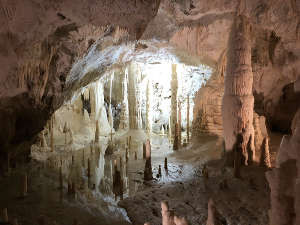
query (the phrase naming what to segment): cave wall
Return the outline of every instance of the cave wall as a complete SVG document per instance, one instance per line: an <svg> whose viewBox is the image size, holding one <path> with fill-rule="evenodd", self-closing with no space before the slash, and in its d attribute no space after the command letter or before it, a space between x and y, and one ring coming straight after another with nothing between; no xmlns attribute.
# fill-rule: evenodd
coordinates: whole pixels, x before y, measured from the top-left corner
<svg viewBox="0 0 300 225"><path fill-rule="evenodd" d="M66 82L67 76L74 62L81 58L92 45L101 37L109 35L112 39L112 43L125 41L117 38L125 32L117 27L126 28L128 39L134 40L140 37L149 21L156 15L160 1L97 1L91 0L87 1L72 1L68 0L58 1L47 0L43 1L37 1L3 0L0 7L0 64L1 68L0 75L0 108L1 128L10 132L1 135L0 156L7 150L17 152L21 149L28 151L37 133L41 131L53 112L62 105L66 96L70 96L70 91ZM25 143L29 143L25 146L21 146ZM76 88L80 88L80 83Z"/></svg>

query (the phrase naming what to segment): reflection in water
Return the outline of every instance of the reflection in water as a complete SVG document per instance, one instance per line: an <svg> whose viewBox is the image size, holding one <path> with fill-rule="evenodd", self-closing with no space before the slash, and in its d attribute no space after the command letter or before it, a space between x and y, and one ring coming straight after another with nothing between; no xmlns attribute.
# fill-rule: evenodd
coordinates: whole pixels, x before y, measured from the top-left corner
<svg viewBox="0 0 300 225"><path fill-rule="evenodd" d="M59 175L60 166L62 168L63 182L66 190L69 183L70 188L74 186L75 192L74 196L80 199L87 199L99 208L102 212L115 214L118 209L117 203L120 199L134 196L136 192L145 188L144 183L144 173L147 154L147 145L133 136L132 138L123 138L117 139L112 143L106 139L101 140L99 144L92 144L91 146L71 152L67 152L63 151L52 154L48 159L49 166L55 169ZM154 180L160 184L187 179L193 176L194 165L190 162L198 162L204 160L207 153L200 155L192 151L183 150L178 152L174 152L167 136L153 135L150 140L151 144L151 166ZM203 144L203 149L209 149L213 146ZM212 142L214 146L216 142Z"/></svg>
<svg viewBox="0 0 300 225"><path fill-rule="evenodd" d="M51 156L48 160L50 166L58 171L61 169L63 176L63 181L65 185L69 183L75 185L75 189L82 194L87 190L92 190L97 194L105 199L108 197L113 199L126 197L134 195L138 189L143 183L143 173L145 162L143 159L143 142L132 139L128 141L128 139L123 141L118 141L112 144L110 143L92 144L91 146L69 153L62 153ZM107 151L111 151L108 155Z"/></svg>

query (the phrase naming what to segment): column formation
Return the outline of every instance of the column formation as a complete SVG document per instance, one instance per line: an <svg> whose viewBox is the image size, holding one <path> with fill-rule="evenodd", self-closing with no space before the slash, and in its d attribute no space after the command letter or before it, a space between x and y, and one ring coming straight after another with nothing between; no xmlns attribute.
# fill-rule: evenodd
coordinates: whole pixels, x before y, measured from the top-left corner
<svg viewBox="0 0 300 225"><path fill-rule="evenodd" d="M177 77L176 64L172 64L171 84L171 117L170 126L172 138L175 136L175 125L177 122L177 98L178 82Z"/></svg>
<svg viewBox="0 0 300 225"><path fill-rule="evenodd" d="M233 166L233 154L234 146L237 140L238 135L243 135L241 146L242 144L241 156L236 157L241 160L241 164L245 165L247 161L247 145L250 135L253 134L253 115L254 99L252 91L253 77L251 62L251 42L250 37L251 27L246 18L240 15L237 15L234 21L229 39L227 58L227 64L225 80L225 90L222 105L222 110L225 144L227 153L226 156L226 164Z"/></svg>
<svg viewBox="0 0 300 225"><path fill-rule="evenodd" d="M127 89L128 81L128 74L127 69L122 76L122 87L123 99L120 118L120 122L119 129L127 129L128 127L129 118L127 117L129 116L128 109L128 87Z"/></svg>
<svg viewBox="0 0 300 225"><path fill-rule="evenodd" d="M138 71L137 67L138 66L131 62L128 68L128 98L129 118L129 128L132 129L138 129L139 127L139 117L140 111L138 105L139 107L139 99L137 93L138 86L137 81L137 75Z"/></svg>

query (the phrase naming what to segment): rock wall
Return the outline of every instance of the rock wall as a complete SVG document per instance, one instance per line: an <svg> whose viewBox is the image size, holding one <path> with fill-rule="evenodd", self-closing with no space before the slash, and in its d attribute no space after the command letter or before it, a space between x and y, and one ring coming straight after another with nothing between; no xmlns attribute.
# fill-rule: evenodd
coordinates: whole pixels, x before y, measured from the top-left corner
<svg viewBox="0 0 300 225"><path fill-rule="evenodd" d="M276 166L277 167L266 173L267 180L268 180L271 191L271 209L269 213L270 219L270 224L275 225L279 225L288 224L295 225L300 223L300 183L299 185L300 163L299 150L300 146L299 142L300 138L300 121L299 117L300 113L300 109L293 120L293 126L292 135L286 135L284 136L280 145L276 161Z"/></svg>
<svg viewBox="0 0 300 225"><path fill-rule="evenodd" d="M206 133L214 135L223 135L222 112L222 100L224 92L224 80L226 60L225 54L222 55L219 65L217 69L211 76L205 85L196 93L194 101L193 116L194 119L192 125L192 136L195 137L203 133Z"/></svg>

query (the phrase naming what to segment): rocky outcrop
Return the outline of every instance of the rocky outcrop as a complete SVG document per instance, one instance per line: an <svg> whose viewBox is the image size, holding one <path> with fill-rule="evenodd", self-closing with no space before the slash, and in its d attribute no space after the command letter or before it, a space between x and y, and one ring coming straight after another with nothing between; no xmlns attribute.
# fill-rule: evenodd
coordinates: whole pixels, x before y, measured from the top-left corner
<svg viewBox="0 0 300 225"><path fill-rule="evenodd" d="M298 151L300 147L299 141L300 137L300 122L299 117L294 119L294 123L292 132L292 136L287 135L283 137L278 153L276 161L276 166L277 167L266 173L267 180L268 180L271 191L271 201L270 220L270 224L275 225L281 225L288 224L295 225L300 223L300 185L299 187L300 161ZM299 115L299 109L297 115Z"/></svg>

